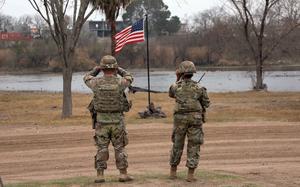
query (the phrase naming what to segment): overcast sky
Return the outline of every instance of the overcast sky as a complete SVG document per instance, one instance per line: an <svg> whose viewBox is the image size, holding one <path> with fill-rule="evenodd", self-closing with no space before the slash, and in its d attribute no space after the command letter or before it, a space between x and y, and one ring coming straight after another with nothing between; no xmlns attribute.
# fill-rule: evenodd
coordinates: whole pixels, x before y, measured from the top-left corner
<svg viewBox="0 0 300 187"><path fill-rule="evenodd" d="M223 1L221 0L163 0L165 4L167 4L172 14L172 16L176 15L180 17L181 18L186 18L189 16L204 10L211 8L218 5ZM23 15L29 14L30 15L36 14L36 13L32 8L28 0L5 0L5 3L1 10L0 9L1 13L15 17L19 17ZM103 18L101 13L94 13L90 18L90 20L95 20Z"/></svg>

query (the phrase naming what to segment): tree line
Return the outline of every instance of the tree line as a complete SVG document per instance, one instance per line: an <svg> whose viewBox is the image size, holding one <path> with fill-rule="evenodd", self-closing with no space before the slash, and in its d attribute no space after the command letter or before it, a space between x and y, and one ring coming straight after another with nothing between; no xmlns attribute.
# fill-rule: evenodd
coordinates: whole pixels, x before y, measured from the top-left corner
<svg viewBox="0 0 300 187"><path fill-rule="evenodd" d="M173 33L152 24L153 31L150 36L150 61L152 67L174 68L177 64L186 59L194 61L196 65L200 66L205 65L219 66L236 65L255 65L252 54L245 39L244 33L241 29L242 24L235 15L229 13L224 8L214 7L214 8L200 12L192 17L188 20L181 20L180 31ZM30 42L23 41L15 42L0 42L0 65L1 69L36 68L42 69L45 71L62 71L60 60L56 47L49 34L45 23L41 20L39 16L24 16L17 19L0 13L0 25L2 30L13 30L17 32L30 33L30 29L29 25L36 25L42 32L42 38L33 40ZM95 33L90 31L87 22L84 26L79 38L78 48L75 52L74 67L74 71L86 71L95 65L103 55L110 53L110 43L109 39L101 39L96 37ZM300 49L298 44L300 43L300 28L295 28L291 33L283 38L268 58L265 65L269 65L280 64L280 65L299 64ZM136 68L145 68L145 44L127 45L116 57L125 67ZM269 23L264 34L265 35L266 45L270 45L272 41L280 37L280 33L275 31L287 30L287 22L281 23L275 20L273 23ZM123 15L125 21L129 23L136 18L128 16L128 14L139 15L134 13L130 12ZM251 41L256 42L254 36L251 36Z"/></svg>
<svg viewBox="0 0 300 187"><path fill-rule="evenodd" d="M25 15L19 18L16 18L0 13L0 32L18 32L27 35L32 35L34 39L30 42L26 41L1 41L0 46L0 68L5 69L17 69L36 68L52 72L62 71L63 69L60 56L56 49L55 41L51 36L51 31L47 22L39 15ZM150 35L154 38L167 35L174 35L180 28L181 22L178 16L171 16L171 13L162 0L153 1L137 0L132 2L126 7L126 11L122 16L125 25L129 25L141 18L145 15L146 8L150 18ZM107 46L112 46L108 38L97 38L95 33L89 30L87 21L83 26L78 39L78 48L75 52L74 65L74 71L85 71L93 67L102 56L114 51ZM123 60L125 66L139 67L143 67L143 63L136 60L137 59L143 60L143 44L135 48L129 47L125 50L129 53L127 58L125 52L118 54L119 58ZM114 12L107 11L108 17L111 16L111 18L107 20L109 24L114 22L119 13L115 9ZM69 16L64 14L64 20L66 27L72 27L72 23L75 21ZM101 7L101 0L99 5L97 5L98 1L94 1L94 7ZM37 33L32 33L32 27L36 27ZM138 55L142 58L135 58L131 55ZM112 31L112 35L117 31ZM131 1L127 1L124 3L128 3ZM105 4L103 4L103 8L105 8ZM31 3L35 6L34 2Z"/></svg>

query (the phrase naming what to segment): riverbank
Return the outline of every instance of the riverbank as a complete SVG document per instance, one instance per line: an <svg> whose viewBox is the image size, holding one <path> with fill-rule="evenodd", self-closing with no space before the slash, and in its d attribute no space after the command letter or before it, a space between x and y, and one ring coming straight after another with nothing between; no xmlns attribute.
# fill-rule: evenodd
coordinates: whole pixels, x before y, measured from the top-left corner
<svg viewBox="0 0 300 187"><path fill-rule="evenodd" d="M63 72L52 71L47 68L30 68L6 69L0 68L0 75L24 75L37 74L41 74L56 73L60 74ZM198 71L255 71L255 66L240 66L236 65L238 66L197 66ZM265 71L300 71L300 65L265 65L264 68ZM160 71L175 71L176 67L164 68L152 68L152 66L150 70L151 72ZM128 68L128 70L133 71L147 70L145 69L147 68L134 69L136 68Z"/></svg>
<svg viewBox="0 0 300 187"><path fill-rule="evenodd" d="M200 66L199 69L205 71L255 71L256 69L257 68L253 65L254 66L240 66L236 65L238 66ZM300 65L265 65L263 68L264 71L299 71L300 69Z"/></svg>

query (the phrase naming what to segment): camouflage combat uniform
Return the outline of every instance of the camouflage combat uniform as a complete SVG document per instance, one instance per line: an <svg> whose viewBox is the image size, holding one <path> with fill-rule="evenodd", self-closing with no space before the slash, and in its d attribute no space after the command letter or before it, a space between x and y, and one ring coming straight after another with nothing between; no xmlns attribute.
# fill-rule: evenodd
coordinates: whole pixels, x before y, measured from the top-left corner
<svg viewBox="0 0 300 187"><path fill-rule="evenodd" d="M84 80L87 86L93 91L94 95L93 101L95 109L97 112L97 123L95 129L95 143L98 149L95 158L95 166L96 170L103 170L107 168L107 161L109 156L108 146L111 140L115 151L116 165L119 170L126 169L128 166L127 158L127 154L125 150L125 147L128 143L127 133L124 122L124 117L123 113L129 110L131 104L128 101L125 94L125 89L133 82L133 77L129 73L119 67L118 72L122 77L113 76L109 76L95 77L100 72L96 67L84 76Z"/></svg>
<svg viewBox="0 0 300 187"><path fill-rule="evenodd" d="M196 82L191 79L194 73L196 73L196 69L193 62L189 61L185 61L181 63L176 71L177 78L177 82L171 85L169 91L169 95L171 98L175 98L174 121L172 136L172 140L173 144L170 155L170 164L171 168L170 173L170 178L175 180L176 174L177 166L180 162L182 154L184 147L185 139L186 135L188 140L187 147L187 160L186 165L189 169L188 174L187 181L191 182L196 180L194 177L194 173L195 169L198 165L199 161L200 145L202 145L204 136L202 125L204 121L204 113L209 106L210 102L206 90L206 88L202 87Z"/></svg>
<svg viewBox="0 0 300 187"><path fill-rule="evenodd" d="M188 140L187 149L187 158L186 167L191 168L196 168L198 164L199 160L200 145L203 144L203 140L204 136L202 128L202 116L203 108L207 108L210 102L205 88L200 86L198 83L192 80L180 80L171 86L169 90L169 96L176 99L174 114L174 126L172 136L173 147L172 147L170 159L170 166L177 166L180 162L181 156L184 148L185 136L187 135Z"/></svg>

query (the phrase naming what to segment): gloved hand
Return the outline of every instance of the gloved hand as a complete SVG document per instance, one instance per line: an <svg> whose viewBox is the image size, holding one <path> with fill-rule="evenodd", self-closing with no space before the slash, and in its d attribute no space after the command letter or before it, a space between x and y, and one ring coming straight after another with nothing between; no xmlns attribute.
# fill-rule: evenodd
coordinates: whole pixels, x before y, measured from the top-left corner
<svg viewBox="0 0 300 187"><path fill-rule="evenodd" d="M101 70L100 66L95 66L92 71L91 75L93 76L97 76L101 71Z"/></svg>
<svg viewBox="0 0 300 187"><path fill-rule="evenodd" d="M177 77L176 81L179 81L182 75L182 73L179 73L177 69L176 72L176 77Z"/></svg>

